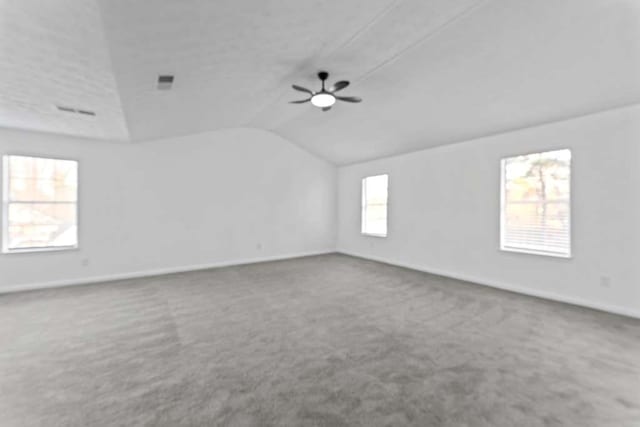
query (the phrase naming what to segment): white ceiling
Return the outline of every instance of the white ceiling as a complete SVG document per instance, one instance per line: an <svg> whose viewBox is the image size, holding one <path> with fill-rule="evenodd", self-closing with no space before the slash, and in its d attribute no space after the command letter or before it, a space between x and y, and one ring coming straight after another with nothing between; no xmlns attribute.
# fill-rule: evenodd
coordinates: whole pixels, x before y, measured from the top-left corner
<svg viewBox="0 0 640 427"><path fill-rule="evenodd" d="M80 0L0 0L0 126L123 141L129 138L104 36L98 5L94 1ZM61 112L55 105L96 111L98 115L93 117Z"/></svg>
<svg viewBox="0 0 640 427"><path fill-rule="evenodd" d="M345 164L453 142L624 105L640 102L640 2L633 0L349 0L334 2L319 0L138 0L0 0L0 125L105 139L140 141L232 127L255 127L270 130L335 163ZM339 104L326 114L307 104L294 106L286 102L303 96L289 87L293 83L316 88L315 73L321 68L331 72L330 80L352 80L344 95L362 96L363 104ZM57 111L54 104L96 110L97 117L85 117ZM176 74L172 91L156 90L158 74Z"/></svg>

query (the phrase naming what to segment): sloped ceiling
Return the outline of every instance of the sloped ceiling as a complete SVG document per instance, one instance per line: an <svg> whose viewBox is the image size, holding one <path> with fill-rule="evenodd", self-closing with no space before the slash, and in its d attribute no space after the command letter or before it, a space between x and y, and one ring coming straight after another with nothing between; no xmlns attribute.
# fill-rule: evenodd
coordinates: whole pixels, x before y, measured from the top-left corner
<svg viewBox="0 0 640 427"><path fill-rule="evenodd" d="M425 148L639 102L640 98L640 2L633 0L345 0L337 2L318 0L154 0L142 1L120 0L0 0L0 125L113 140L142 141L233 127L254 127L270 130L333 162L344 164ZM353 84L342 93L363 97L363 104L340 103L326 114L308 104L294 105L286 103L301 96L290 88L292 82L312 88L319 86L314 74L321 69L329 70L332 80L349 79ZM95 110L97 117L83 117L57 111L55 104ZM158 74L176 74L172 91L157 91L156 81Z"/></svg>
<svg viewBox="0 0 640 427"><path fill-rule="evenodd" d="M80 0L0 0L0 126L122 141L129 138L110 61L101 21L98 5L94 1ZM63 112L57 109L56 105L99 112L95 117Z"/></svg>

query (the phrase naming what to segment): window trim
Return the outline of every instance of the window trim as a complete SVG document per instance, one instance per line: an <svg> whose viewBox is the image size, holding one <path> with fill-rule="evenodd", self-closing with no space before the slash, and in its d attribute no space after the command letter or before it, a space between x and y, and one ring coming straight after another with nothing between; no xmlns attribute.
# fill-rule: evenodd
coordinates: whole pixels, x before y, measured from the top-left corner
<svg viewBox="0 0 640 427"><path fill-rule="evenodd" d="M80 249L80 231L81 227L80 214L80 173L81 171L80 162L77 158L53 156L38 154L18 152L2 154L1 170L0 173L2 180L1 191L2 189L1 200L2 206L0 207L1 225L0 233L2 242L1 241L0 255L61 252L76 251ZM11 156L22 157L28 157L49 160L74 161L77 166L76 202L45 202L52 204L75 204L76 227L77 233L75 245L59 246L49 246L25 248L9 248L8 236L8 232L9 184L9 159Z"/></svg>
<svg viewBox="0 0 640 427"><path fill-rule="evenodd" d="M360 215L361 221L360 228L360 232L362 236L378 238L387 238L389 233L389 219L388 215L389 211L389 173L378 173L380 174L370 175L364 176L361 180L361 202ZM385 206L386 208L386 233L373 233L364 231L366 208L367 205L366 200L365 183L368 178L378 177L379 176L387 176L387 197Z"/></svg>
<svg viewBox="0 0 640 427"><path fill-rule="evenodd" d="M500 233L499 240L499 251L509 253L541 256L568 260L573 258L573 205L572 201L573 195L573 166L574 154L572 149L568 147L563 147L559 148L554 148L542 149L542 151L532 151L520 154L511 154L500 159L500 202L499 229ZM569 166L569 196L565 202L569 205L568 241L568 253L563 253L548 251L513 247L506 245L505 225L506 219L505 211L506 205L505 203L506 177L505 171L506 161L514 157L525 156L563 150L568 150L571 156Z"/></svg>

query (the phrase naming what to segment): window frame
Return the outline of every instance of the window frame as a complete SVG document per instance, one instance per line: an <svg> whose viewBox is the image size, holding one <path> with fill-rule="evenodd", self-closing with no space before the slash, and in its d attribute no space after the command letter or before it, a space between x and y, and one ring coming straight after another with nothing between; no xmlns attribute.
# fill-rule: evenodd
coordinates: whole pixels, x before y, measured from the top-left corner
<svg viewBox="0 0 640 427"><path fill-rule="evenodd" d="M389 216L388 218L389 210L389 173L379 173L381 174L370 175L366 176L361 179L361 228L360 226L361 235L370 237L383 238L387 238L389 233ZM368 205L366 195L366 180L370 178L378 177L381 176L386 176L387 182L387 194L386 203L384 204L386 216L385 217L385 223L386 233L373 233L365 231L366 209Z"/></svg>
<svg viewBox="0 0 640 427"><path fill-rule="evenodd" d="M62 157L28 153L15 152L3 154L0 165L2 166L0 173L2 180L1 192L0 196L2 205L0 209L1 213L1 227L0 231L1 239L0 255L39 253L74 251L79 250L80 246L80 172L80 162L77 158ZM76 191L76 202L44 202L48 204L75 204L76 232L76 241L75 245L60 246L49 246L22 248L10 248L9 245L8 229L9 225L9 205L12 203L9 199L9 189L10 173L9 157L28 157L32 158L50 160L71 161L76 163L77 174ZM22 202L25 203L35 203L33 202Z"/></svg>
<svg viewBox="0 0 640 427"><path fill-rule="evenodd" d="M572 149L567 147L560 148L552 148L541 151L532 151L520 154L514 154L500 158L500 220L499 229L500 233L499 240L500 241L499 250L502 252L541 256L568 260L573 258L573 205L572 201L573 193L573 166L574 154ZM506 245L506 197L506 164L507 160L517 157L526 156L564 150L568 150L570 154L569 171L569 195L566 201L559 201L567 204L569 208L568 224L567 228L568 240L568 249L567 253L521 248ZM549 203L558 203L558 201L548 202ZM534 204L540 202L530 202Z"/></svg>

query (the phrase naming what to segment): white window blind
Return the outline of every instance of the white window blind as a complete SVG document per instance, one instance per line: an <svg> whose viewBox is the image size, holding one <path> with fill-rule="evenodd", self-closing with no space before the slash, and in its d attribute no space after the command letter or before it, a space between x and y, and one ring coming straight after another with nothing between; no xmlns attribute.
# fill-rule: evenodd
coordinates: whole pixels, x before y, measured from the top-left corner
<svg viewBox="0 0 640 427"><path fill-rule="evenodd" d="M506 250L565 257L571 256L571 208L570 199L571 152L567 149L510 157L502 160L502 180L501 249Z"/></svg>
<svg viewBox="0 0 640 427"><path fill-rule="evenodd" d="M388 174L367 177L362 180L362 206L361 229L362 234L386 237L387 233L387 210L388 188Z"/></svg>
<svg viewBox="0 0 640 427"><path fill-rule="evenodd" d="M76 248L78 242L77 219L78 165L77 161L10 155L5 155L3 159L3 181L2 232L3 252L20 252L36 250Z"/></svg>

